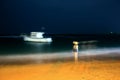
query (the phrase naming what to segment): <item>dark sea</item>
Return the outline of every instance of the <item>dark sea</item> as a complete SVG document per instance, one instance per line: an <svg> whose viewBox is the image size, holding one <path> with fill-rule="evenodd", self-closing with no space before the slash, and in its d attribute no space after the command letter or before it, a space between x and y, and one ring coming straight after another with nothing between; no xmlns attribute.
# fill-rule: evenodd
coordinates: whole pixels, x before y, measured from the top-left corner
<svg viewBox="0 0 120 80"><path fill-rule="evenodd" d="M79 56L88 55L92 55L109 54L113 54L115 53L120 54L120 40L116 39L114 39L114 40L110 38L104 39L106 38L101 39L97 38L87 38L89 37L85 38L78 36L77 37L73 36L66 37L66 36L55 37L54 35L53 40L53 42L49 43L45 43L31 42L27 42L23 41L23 38L18 36L4 36L0 37L0 58L10 57L13 58L27 57L39 59L42 58L50 58L65 57L69 57L73 56L73 41L78 41L79 43Z"/></svg>

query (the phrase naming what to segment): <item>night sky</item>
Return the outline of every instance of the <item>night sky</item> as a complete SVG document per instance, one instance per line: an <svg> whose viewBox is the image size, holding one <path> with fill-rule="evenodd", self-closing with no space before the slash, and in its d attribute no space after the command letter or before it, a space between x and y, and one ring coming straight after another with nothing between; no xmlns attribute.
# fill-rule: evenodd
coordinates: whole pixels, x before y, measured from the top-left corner
<svg viewBox="0 0 120 80"><path fill-rule="evenodd" d="M111 32L120 33L120 0L3 0L2 2L1 11L0 34L10 34L27 33L33 31L41 31L41 29L48 33L56 33L69 34L73 33L78 34L92 34L103 33L107 33Z"/></svg>

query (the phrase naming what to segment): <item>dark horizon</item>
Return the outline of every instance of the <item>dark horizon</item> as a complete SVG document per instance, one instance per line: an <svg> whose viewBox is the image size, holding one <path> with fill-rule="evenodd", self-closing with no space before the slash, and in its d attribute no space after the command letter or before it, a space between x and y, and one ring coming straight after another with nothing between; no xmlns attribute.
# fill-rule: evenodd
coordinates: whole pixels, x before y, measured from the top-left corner
<svg viewBox="0 0 120 80"><path fill-rule="evenodd" d="M98 35L103 36L101 35L106 36L120 36L120 33L111 32L107 33L53 33L45 32L44 35L50 35L55 36L53 35L58 36L62 36L60 35L67 36L89 36L87 35L93 36L91 35L96 36L98 36L96 35L100 36ZM15 36L26 35L30 35L31 32L26 32L28 31L24 32L18 33L20 32L16 33L0 33L0 36ZM40 32L38 31L31 31L34 32ZM43 32L42 30L41 32Z"/></svg>

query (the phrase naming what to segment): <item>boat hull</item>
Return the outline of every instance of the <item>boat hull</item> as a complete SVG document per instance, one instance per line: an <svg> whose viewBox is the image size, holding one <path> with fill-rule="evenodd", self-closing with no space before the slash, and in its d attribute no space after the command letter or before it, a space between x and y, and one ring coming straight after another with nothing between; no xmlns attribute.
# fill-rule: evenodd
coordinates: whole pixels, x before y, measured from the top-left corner
<svg viewBox="0 0 120 80"><path fill-rule="evenodd" d="M24 36L24 41L35 42L52 42L52 38L33 38L26 36Z"/></svg>

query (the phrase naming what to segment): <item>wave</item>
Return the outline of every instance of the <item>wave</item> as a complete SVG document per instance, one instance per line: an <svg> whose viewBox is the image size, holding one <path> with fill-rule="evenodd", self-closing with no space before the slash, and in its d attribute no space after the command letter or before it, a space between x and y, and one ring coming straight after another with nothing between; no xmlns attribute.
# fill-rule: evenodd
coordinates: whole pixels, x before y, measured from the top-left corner
<svg viewBox="0 0 120 80"><path fill-rule="evenodd" d="M55 60L53 61L61 60L59 59L64 60L68 61L67 60L67 59L72 60L70 59L74 60L74 55L72 51L67 51L65 52L52 53L44 54L38 54L40 53L36 54L34 54L30 53L32 54L18 55L12 55L4 56L0 56L0 64L4 64L5 62L5 64L14 63L14 64L19 63L24 63L22 64L27 63L39 63L47 61L47 62ZM84 60L89 58L87 57L96 56L97 56L97 58L101 57L102 54L102 57L106 56L106 55L108 56L104 58L107 58L108 57L113 59L114 58L112 57L116 57L114 59L119 59L118 58L120 59L120 47L116 48L105 48L93 49L81 51L79 51L79 57L80 59L84 58Z"/></svg>

